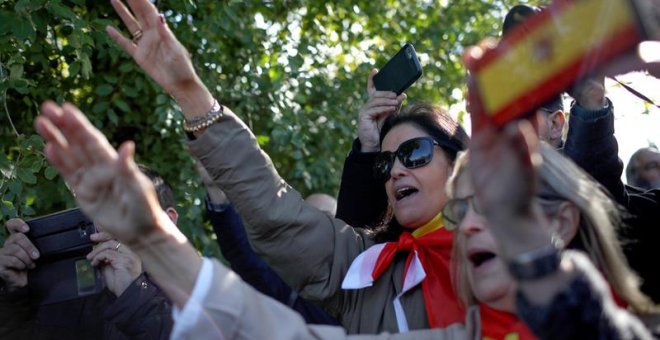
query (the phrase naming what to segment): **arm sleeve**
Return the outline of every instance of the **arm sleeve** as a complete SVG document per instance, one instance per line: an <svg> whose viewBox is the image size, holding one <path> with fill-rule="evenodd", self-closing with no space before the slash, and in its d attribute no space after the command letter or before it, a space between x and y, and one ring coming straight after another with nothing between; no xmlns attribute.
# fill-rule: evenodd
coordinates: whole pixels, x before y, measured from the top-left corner
<svg viewBox="0 0 660 340"><path fill-rule="evenodd" d="M660 218L660 190L643 191L630 186L625 186L621 180L623 169L623 163L618 157L618 144L614 134L614 125L613 104L608 100L608 108L598 111L588 111L575 104L571 110L568 136L564 151L567 156L588 173L609 191L617 202L627 209L629 215L625 217L626 227L618 231L623 241L622 246L631 267L643 278L642 291L656 302L660 302L660 273L655 265L647 259L657 257L657 246L656 242L660 237L660 229L657 222Z"/></svg>
<svg viewBox="0 0 660 340"><path fill-rule="evenodd" d="M458 325L444 329L416 331L403 334L347 335L346 330L340 327L313 325L306 324L300 316L285 306L270 298L259 293L241 281L239 277L215 260L204 259L205 263L200 271L190 298L180 312L175 310L175 324L172 339L255 339L351 339L356 340L417 339L421 340L432 339L455 340L466 338L464 329Z"/></svg>
<svg viewBox="0 0 660 340"><path fill-rule="evenodd" d="M173 324L171 316L172 305L170 301L154 283L149 280L147 276L143 273L113 302L108 306L104 312L104 317L107 322L114 324L117 329L123 334L129 338L152 339L169 339Z"/></svg>
<svg viewBox="0 0 660 340"><path fill-rule="evenodd" d="M244 220L246 230L254 249L292 288L303 296L316 300L323 300L337 293L344 275L353 259L366 247L364 235L342 221L334 218L306 204L300 195L278 175L270 159L259 147L255 137L245 125L230 110L226 110L225 116L217 123L208 128L198 139L188 142L189 149L203 164L214 180L226 194Z"/></svg>
<svg viewBox="0 0 660 340"><path fill-rule="evenodd" d="M616 305L610 293L608 284L586 256L577 252L567 251L563 254L573 262L578 273L575 278L563 292L556 295L548 305L532 305L521 292L518 293L517 304L518 315L540 339L551 339L555 340L568 339L652 339L651 335L638 318Z"/></svg>
<svg viewBox="0 0 660 340"><path fill-rule="evenodd" d="M339 324L336 320L316 305L299 297L263 260L254 253L249 243L240 217L230 203L224 210L218 211L211 209L207 209L207 213L218 241L222 254L230 264L232 270L237 273L240 277L258 291L277 300L281 303L285 304L301 314L306 322L317 324Z"/></svg>
<svg viewBox="0 0 660 340"><path fill-rule="evenodd" d="M337 210L336 217L345 221L352 226L361 227L368 227L377 225L380 222L387 207L387 199L383 184L374 178L373 173L373 164L378 153L364 153L360 151L361 146L359 140L355 138L352 149L345 161L340 186L337 203Z"/></svg>
<svg viewBox="0 0 660 340"><path fill-rule="evenodd" d="M621 178L623 170L623 163L618 156L618 144L614 134L614 124L613 105L608 98L608 106L601 111L588 111L576 104L572 106L569 122L569 130L564 149L565 154L609 191L617 202L628 207L627 194Z"/></svg>

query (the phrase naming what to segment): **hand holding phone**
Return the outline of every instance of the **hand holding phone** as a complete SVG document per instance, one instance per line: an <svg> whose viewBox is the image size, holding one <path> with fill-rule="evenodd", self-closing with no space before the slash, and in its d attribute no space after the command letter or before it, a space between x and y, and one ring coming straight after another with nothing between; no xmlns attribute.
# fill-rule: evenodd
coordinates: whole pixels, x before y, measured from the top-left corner
<svg viewBox="0 0 660 340"><path fill-rule="evenodd" d="M377 74L377 70L373 69L368 78L367 85L368 100L364 103L360 109L358 117L358 138L360 142L361 152L376 152L380 151L380 128L384 121L390 115L398 111L406 97L403 93L399 95L390 91L379 91L375 89L373 78Z"/></svg>
<svg viewBox="0 0 660 340"><path fill-rule="evenodd" d="M402 93L413 84L416 80L420 78L422 74L422 69L418 59L414 48L412 44L406 43L382 68L373 78L374 85L378 91L390 91L394 92L398 95Z"/></svg>

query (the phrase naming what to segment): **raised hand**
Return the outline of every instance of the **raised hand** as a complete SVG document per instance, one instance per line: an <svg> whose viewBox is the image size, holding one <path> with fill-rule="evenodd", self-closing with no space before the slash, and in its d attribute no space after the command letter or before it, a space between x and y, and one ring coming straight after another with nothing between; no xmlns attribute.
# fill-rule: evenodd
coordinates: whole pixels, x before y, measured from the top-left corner
<svg viewBox="0 0 660 340"><path fill-rule="evenodd" d="M47 142L44 151L48 160L60 173L75 193L79 207L98 224L103 225L107 231L126 243L137 242L154 231L157 220L163 220L164 213L160 207L152 184L139 170L133 160L134 146L132 142L124 143L120 148L119 153L112 147L100 131L96 129L76 107L70 104L65 104L61 107L53 102L47 102L42 105L41 115L37 118L35 125L38 132Z"/></svg>
<svg viewBox="0 0 660 340"><path fill-rule="evenodd" d="M188 52L175 37L153 4L147 0L128 0L129 10L121 0L111 0L112 5L133 37L132 39L127 38L114 27L108 26L107 31L111 38L127 52L145 72L161 86L166 91L171 94L178 88L188 83L197 81L197 76L193 68Z"/></svg>
<svg viewBox="0 0 660 340"><path fill-rule="evenodd" d="M168 93L173 96L187 117L203 114L212 107L213 99L211 94L201 81L195 72L188 52L185 48L176 38L153 4L148 0L128 0L129 10L121 0L110 0L113 7L124 23L127 29L133 35L132 40L126 37L115 28L110 26L106 28L109 35L122 49L126 51L145 72Z"/></svg>
<svg viewBox="0 0 660 340"><path fill-rule="evenodd" d="M404 93L398 96L394 92L388 91L377 91L373 82L373 77L379 72L373 69L368 78L367 90L369 98L367 102L363 105L359 112L358 133L358 139L360 140L362 152L375 152L380 151L380 138L379 134L380 126L385 119L391 114L399 110L402 102L406 97Z"/></svg>
<svg viewBox="0 0 660 340"><path fill-rule="evenodd" d="M595 76L582 80L570 89L569 93L576 101L579 105L588 110L595 111L603 109L606 105L605 90L605 82L603 76Z"/></svg>

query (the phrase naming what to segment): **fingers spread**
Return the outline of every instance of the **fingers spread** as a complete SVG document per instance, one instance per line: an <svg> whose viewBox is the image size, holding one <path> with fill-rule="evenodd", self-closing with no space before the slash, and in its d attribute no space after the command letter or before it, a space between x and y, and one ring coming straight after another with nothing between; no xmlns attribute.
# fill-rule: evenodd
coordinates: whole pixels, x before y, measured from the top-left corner
<svg viewBox="0 0 660 340"><path fill-rule="evenodd" d="M130 33L133 34L142 28L141 27L138 21L128 9L121 1L117 0L110 0L113 7Z"/></svg>
<svg viewBox="0 0 660 340"><path fill-rule="evenodd" d="M81 157L85 162L87 166L97 163L101 163L110 161L116 158L116 153L102 133L95 127L91 123L81 111L75 106L69 103L65 103L62 107L64 112L65 128L63 132L71 143L80 146L82 152Z"/></svg>
<svg viewBox="0 0 660 340"><path fill-rule="evenodd" d="M144 29L157 25L159 19L159 15L157 10L155 6L151 2L147 0L127 0L129 6L131 10L135 15L135 17L142 27Z"/></svg>

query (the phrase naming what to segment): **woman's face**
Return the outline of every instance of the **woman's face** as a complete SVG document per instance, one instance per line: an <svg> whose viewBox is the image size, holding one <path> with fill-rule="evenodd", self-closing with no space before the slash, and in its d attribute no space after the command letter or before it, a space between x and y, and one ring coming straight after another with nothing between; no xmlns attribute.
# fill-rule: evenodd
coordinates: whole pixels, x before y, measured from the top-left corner
<svg viewBox="0 0 660 340"><path fill-rule="evenodd" d="M394 163L390 172L391 176L385 184L386 191L389 203L393 209L397 221L404 227L414 229L422 226L438 214L446 202L445 184L453 168L441 148L436 146L433 150L433 157L429 164L413 169L409 169L402 165L399 159L395 159ZM392 128L382 140L382 151L395 152L402 143L414 138L429 136L425 131L410 123L403 123Z"/></svg>
<svg viewBox="0 0 660 340"><path fill-rule="evenodd" d="M460 265L464 268L467 275L467 280L473 294L479 302L485 303L494 309L515 312L515 294L516 286L514 281L509 275L503 260L498 255L498 250L495 238L488 227L488 223L483 216L475 212L471 201L464 218L458 225L456 242L454 244L458 249L460 260ZM467 172L463 172L458 179L454 198L459 199L472 198L474 192Z"/></svg>

